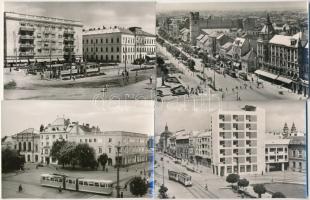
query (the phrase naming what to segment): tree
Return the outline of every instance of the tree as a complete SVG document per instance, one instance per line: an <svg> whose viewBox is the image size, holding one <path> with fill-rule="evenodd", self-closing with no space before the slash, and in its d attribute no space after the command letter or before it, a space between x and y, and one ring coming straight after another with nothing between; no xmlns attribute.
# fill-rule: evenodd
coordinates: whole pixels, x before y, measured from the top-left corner
<svg viewBox="0 0 310 200"><path fill-rule="evenodd" d="M63 165L63 168L66 165L70 165L74 168L78 163L78 157L77 159L75 148L76 150L76 144L72 142L66 142L61 148L59 153L59 157L58 162Z"/></svg>
<svg viewBox="0 0 310 200"><path fill-rule="evenodd" d="M9 148L4 148L6 149L2 149L2 172L8 172L16 170L23 169L25 161L25 160L24 156L19 155L17 151Z"/></svg>
<svg viewBox="0 0 310 200"><path fill-rule="evenodd" d="M107 154L104 153L100 155L98 159L98 163L100 163L104 172L105 169L105 166L108 160L108 158Z"/></svg>
<svg viewBox="0 0 310 200"><path fill-rule="evenodd" d="M261 198L261 195L265 193L266 191L266 189L263 184L256 184L258 185L254 185L253 189L255 193L257 193L259 198Z"/></svg>
<svg viewBox="0 0 310 200"><path fill-rule="evenodd" d="M247 179L243 178L244 179L240 179L238 182L238 186L243 188L243 190L245 186L246 188L249 184L249 181Z"/></svg>
<svg viewBox="0 0 310 200"><path fill-rule="evenodd" d="M226 178L226 182L231 183L231 185L238 182L240 177L238 174L229 174Z"/></svg>
<svg viewBox="0 0 310 200"><path fill-rule="evenodd" d="M40 132L43 132L44 130L44 125L42 123L40 126Z"/></svg>
<svg viewBox="0 0 310 200"><path fill-rule="evenodd" d="M63 140L56 140L53 144L51 150L50 155L54 158L58 160L59 160L60 156L60 151L61 149L67 142Z"/></svg>
<svg viewBox="0 0 310 200"><path fill-rule="evenodd" d="M162 199L167 199L168 197L167 193L168 189L168 188L163 185L161 185L159 191L159 198Z"/></svg>
<svg viewBox="0 0 310 200"><path fill-rule="evenodd" d="M81 143L83 144L78 144L75 149L75 153L78 157L78 163L80 167L85 168L89 167L93 168L93 164L96 162L95 155L95 150L86 143Z"/></svg>
<svg viewBox="0 0 310 200"><path fill-rule="evenodd" d="M131 181L129 185L130 187L130 192L135 196L140 196L140 197L146 194L148 189L148 186L145 180L144 180L140 177L134 177L132 181Z"/></svg>
<svg viewBox="0 0 310 200"><path fill-rule="evenodd" d="M274 194L273 192L272 198L286 198L286 197L283 193L279 192L275 192Z"/></svg>

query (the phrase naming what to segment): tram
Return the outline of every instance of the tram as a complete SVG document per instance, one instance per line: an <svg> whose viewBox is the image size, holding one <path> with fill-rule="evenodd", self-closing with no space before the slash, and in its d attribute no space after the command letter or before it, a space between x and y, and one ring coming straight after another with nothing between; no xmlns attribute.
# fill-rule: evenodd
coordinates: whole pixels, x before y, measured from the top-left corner
<svg viewBox="0 0 310 200"><path fill-rule="evenodd" d="M168 170L168 172L169 180L173 180L179 182L185 186L191 186L192 184L191 180L191 176L185 173L175 172L177 171Z"/></svg>
<svg viewBox="0 0 310 200"><path fill-rule="evenodd" d="M76 191L93 193L100 194L111 195L113 190L113 181L111 180L105 180L89 179L81 178L69 177L65 175L57 174L42 174L41 177L40 182L41 186L45 186L49 187L60 188L68 190Z"/></svg>

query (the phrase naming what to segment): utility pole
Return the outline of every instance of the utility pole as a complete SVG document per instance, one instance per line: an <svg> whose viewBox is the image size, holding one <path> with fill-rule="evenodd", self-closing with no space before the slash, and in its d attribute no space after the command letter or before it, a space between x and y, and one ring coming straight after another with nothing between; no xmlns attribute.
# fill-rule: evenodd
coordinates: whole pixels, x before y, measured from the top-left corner
<svg viewBox="0 0 310 200"><path fill-rule="evenodd" d="M120 155L120 147L121 149L120 143L116 146L117 150L117 160L116 158L117 162L117 183L116 188L117 194L117 198L120 198L120 189L119 180L120 182L119 178L119 174L120 160L119 153Z"/></svg>

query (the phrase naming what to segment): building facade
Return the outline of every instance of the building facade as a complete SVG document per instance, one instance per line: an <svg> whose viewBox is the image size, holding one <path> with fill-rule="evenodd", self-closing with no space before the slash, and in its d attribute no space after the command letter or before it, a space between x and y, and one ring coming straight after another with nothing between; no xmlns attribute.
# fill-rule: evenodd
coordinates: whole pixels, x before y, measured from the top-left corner
<svg viewBox="0 0 310 200"><path fill-rule="evenodd" d="M116 27L108 29L104 27L103 28L91 29L83 31L83 52L84 58L88 61L105 62L109 62L132 63L138 59L145 59L145 55L154 55L155 53L156 43L155 36L142 30L141 28L137 27L132 27L128 29L124 28Z"/></svg>
<svg viewBox="0 0 310 200"><path fill-rule="evenodd" d="M40 162L41 160L41 156L40 147L39 142L40 144L40 137L38 133L32 128L30 128L23 131L12 136L12 138L14 142L14 149L18 151L21 155L25 157L25 162Z"/></svg>
<svg viewBox="0 0 310 200"><path fill-rule="evenodd" d="M289 155L288 153L289 159L289 170L293 171L302 172L307 172L307 156L306 137L304 136L293 136L289 137L290 141L289 146Z"/></svg>
<svg viewBox="0 0 310 200"><path fill-rule="evenodd" d="M65 61L82 59L82 28L83 26L81 22L77 21L40 16L29 15L10 12L4 12L4 56L5 66L18 63L22 63L52 61Z"/></svg>
<svg viewBox="0 0 310 200"><path fill-rule="evenodd" d="M229 111L219 110L213 113L211 118L212 140L212 169L213 173L219 176L225 176L230 173L247 174L260 174L265 170L264 155L264 146L265 124L265 112L263 109L247 106L243 110L237 111Z"/></svg>
<svg viewBox="0 0 310 200"><path fill-rule="evenodd" d="M265 154L266 172L275 171L282 171L287 170L289 162L288 153L288 146L291 140L287 139L267 139L265 145Z"/></svg>

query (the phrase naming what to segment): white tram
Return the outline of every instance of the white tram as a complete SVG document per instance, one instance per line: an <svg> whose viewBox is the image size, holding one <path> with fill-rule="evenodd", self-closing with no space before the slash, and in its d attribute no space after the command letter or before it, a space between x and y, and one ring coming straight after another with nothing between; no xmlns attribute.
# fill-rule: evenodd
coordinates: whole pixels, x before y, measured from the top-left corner
<svg viewBox="0 0 310 200"><path fill-rule="evenodd" d="M43 174L42 173L40 182L42 186L45 186L59 188L76 191L95 193L100 194L111 195L113 191L113 181L111 180L103 180L89 179L70 177L64 175L56 174Z"/></svg>

